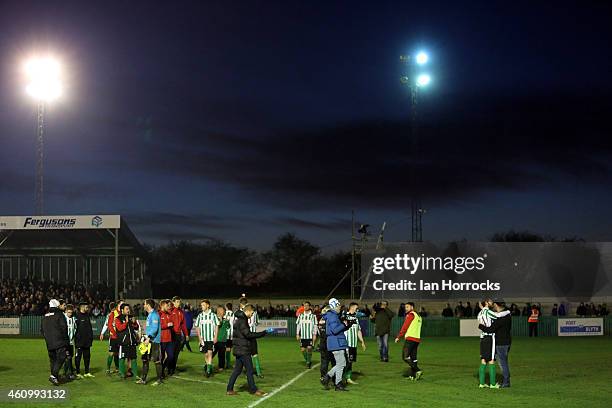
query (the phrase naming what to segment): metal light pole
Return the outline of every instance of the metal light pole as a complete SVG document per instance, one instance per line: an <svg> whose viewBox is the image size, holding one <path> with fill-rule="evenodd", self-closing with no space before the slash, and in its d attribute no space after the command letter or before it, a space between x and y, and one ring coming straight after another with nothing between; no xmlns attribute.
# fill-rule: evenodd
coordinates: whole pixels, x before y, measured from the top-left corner
<svg viewBox="0 0 612 408"><path fill-rule="evenodd" d="M44 125L45 105L45 101L39 101L37 111L37 156L36 179L36 190L35 194L36 198L36 214L41 216L44 212L44 198L43 175L44 151Z"/></svg>
<svg viewBox="0 0 612 408"><path fill-rule="evenodd" d="M419 73L419 68L427 63L429 59L428 55L423 52L419 52L415 56L405 55L400 56L400 62L406 65L406 75L400 77L400 82L409 87L411 94L411 140L412 144L411 149L412 154L415 159L418 155L418 102L420 89L428 85L431 81L431 77L425 73ZM425 211L422 207L418 191L414 191L413 196L411 210L412 225L411 226L411 242L422 242L423 238L422 229L422 217ZM410 173L411 186L416 186L418 176L414 170Z"/></svg>
<svg viewBox="0 0 612 408"><path fill-rule="evenodd" d="M37 101L37 155L35 189L36 214L41 216L44 212L44 132L46 104L60 97L61 91L61 86L59 76L59 64L52 58L47 57L43 58L34 58L28 61L25 66L26 74L29 82L26 88L27 93Z"/></svg>

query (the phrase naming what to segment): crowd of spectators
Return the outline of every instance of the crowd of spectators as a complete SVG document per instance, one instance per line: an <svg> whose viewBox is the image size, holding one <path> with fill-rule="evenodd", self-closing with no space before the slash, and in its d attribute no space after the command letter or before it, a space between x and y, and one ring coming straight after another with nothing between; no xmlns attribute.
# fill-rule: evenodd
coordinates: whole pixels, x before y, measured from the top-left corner
<svg viewBox="0 0 612 408"><path fill-rule="evenodd" d="M606 304L600 304L596 306L594 303L587 303L581 302L576 310L576 315L583 317L587 316L589 317L594 316L599 317L608 316L609 312Z"/></svg>
<svg viewBox="0 0 612 408"><path fill-rule="evenodd" d="M93 316L105 315L108 311L108 305L112 297L111 289L104 285L97 285L86 287L81 284L61 284L47 281L43 282L34 280L0 280L0 316L44 315L47 311L49 299L64 299L68 304L72 303L76 305L81 302L88 302L91 306Z"/></svg>
<svg viewBox="0 0 612 408"><path fill-rule="evenodd" d="M0 280L0 316L44 315L48 309L49 299L63 299L69 304L89 303L93 317L104 316L109 312L109 304L112 298L112 290L104 284L86 287L81 284L61 284L54 282L30 280ZM301 305L278 304L274 305L270 303L266 306L255 305L260 318L287 317L295 317L297 311ZM480 310L478 304L473 305L468 301L464 303L460 300L453 308L448 302L440 314L444 317L472 318L477 316ZM598 304L581 302L577 308L575 315L580 317L601 316L607 316L609 312L606 304ZM530 316L532 304L527 303L521 308L513 302L508 308L513 316ZM568 307L562 303L552 305L551 316L568 316ZM402 318L406 316L405 304L401 303L396 316ZM371 311L366 303L360 310L366 316L371 316ZM135 315L142 316L141 304L133 305ZM423 317L427 317L428 313L425 308L421 307L418 313ZM320 305L313 305L313 310L317 316L320 312ZM381 305L376 302L371 308L376 311ZM536 308L541 311L541 304L535 303Z"/></svg>
<svg viewBox="0 0 612 408"><path fill-rule="evenodd" d="M448 302L440 314L444 317L451 317L468 318L475 317L479 314L480 309L477 303L472 307L469 301L464 305L461 300L453 309ZM596 306L594 303L587 303L581 302L576 311L576 316L582 317L601 316L607 316L609 312L606 304L600 304ZM521 309L517 304L513 303L509 307L512 316L523 316L527 317L531 315L532 306L535 306L539 310L541 316L542 308L540 303L531 304L527 302ZM568 315L568 309L565 304L557 304L555 303L551 310L551 316L556 316L563 317Z"/></svg>

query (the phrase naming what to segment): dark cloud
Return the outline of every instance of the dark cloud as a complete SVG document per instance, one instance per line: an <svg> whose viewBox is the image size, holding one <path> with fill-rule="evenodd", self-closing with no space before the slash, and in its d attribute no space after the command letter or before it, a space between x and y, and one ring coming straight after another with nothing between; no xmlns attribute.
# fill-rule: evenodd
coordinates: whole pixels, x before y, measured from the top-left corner
<svg viewBox="0 0 612 408"><path fill-rule="evenodd" d="M181 143L181 134L176 134L172 144L150 144L136 163L142 169L210 180L235 185L260 201L279 207L317 210L358 207L403 208L415 197L438 203L476 197L487 192L505 190L526 190L539 186L561 187L570 178L590 183L600 183L609 180L611 172L609 159L612 151L611 126L606 116L612 105L603 95L587 97L560 94L550 95L498 98L456 98L452 106L446 101L427 101L431 105L439 102L438 110L424 110L417 140L412 134L409 123L389 120L359 122L317 129L289 130L258 138L202 132L199 140L188 134L189 144Z"/></svg>
<svg viewBox="0 0 612 408"><path fill-rule="evenodd" d="M314 229L332 231L345 231L350 230L351 226L351 219L339 219L337 218L328 222L324 222L307 220L293 217L288 217L286 218L280 218L275 221L280 224L286 226L309 229Z"/></svg>
<svg viewBox="0 0 612 408"><path fill-rule="evenodd" d="M144 241L153 243L173 241L188 241L211 240L219 240L219 238L215 236L202 233L195 231L171 231L163 229L158 229L156 230L149 230L144 234Z"/></svg>
<svg viewBox="0 0 612 408"><path fill-rule="evenodd" d="M144 211L137 214L125 214L126 220L132 225L142 227L169 226L173 226L177 228L195 228L226 229L238 227L237 223L245 220L238 217L227 217L215 215L205 215L201 214L197 215L182 214L167 212L148 212Z"/></svg>

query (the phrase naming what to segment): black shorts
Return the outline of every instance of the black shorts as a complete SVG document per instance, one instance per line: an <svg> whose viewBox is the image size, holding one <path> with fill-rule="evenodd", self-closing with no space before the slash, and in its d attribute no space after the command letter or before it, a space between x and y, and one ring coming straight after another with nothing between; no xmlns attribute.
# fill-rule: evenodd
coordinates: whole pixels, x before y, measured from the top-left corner
<svg viewBox="0 0 612 408"><path fill-rule="evenodd" d="M357 347L349 347L348 350L348 362L352 363L357 361Z"/></svg>
<svg viewBox="0 0 612 408"><path fill-rule="evenodd" d="M117 340L115 339L109 339L109 346L108 351L114 353L118 353L119 349L119 345Z"/></svg>
<svg viewBox="0 0 612 408"><path fill-rule="evenodd" d="M485 360L486 362L493 361L495 356L495 337L487 335L480 339L480 358Z"/></svg>
<svg viewBox="0 0 612 408"><path fill-rule="evenodd" d="M258 354L258 347L257 342L258 341L255 340L251 341L251 355L253 356Z"/></svg>
<svg viewBox="0 0 612 408"><path fill-rule="evenodd" d="M229 340L226 340L225 345L227 349L229 349L233 347L233 344L231 339L227 339Z"/></svg>
<svg viewBox="0 0 612 408"><path fill-rule="evenodd" d="M132 359L136 359L137 354L136 351L136 346L134 345L129 345L125 346L121 345L123 346L119 346L119 358L124 359L122 358Z"/></svg>
<svg viewBox="0 0 612 408"><path fill-rule="evenodd" d="M214 342L212 341L205 341L204 344L200 344L200 352L205 353L209 351L214 351Z"/></svg>
<svg viewBox="0 0 612 408"><path fill-rule="evenodd" d="M305 348L312 347L313 343L312 339L302 339L300 340L301 344L301 348Z"/></svg>
<svg viewBox="0 0 612 408"><path fill-rule="evenodd" d="M405 343L403 349L403 357L404 361L409 362L416 362L417 360L417 352L419 344L418 342L410 341L405 341Z"/></svg>
<svg viewBox="0 0 612 408"><path fill-rule="evenodd" d="M142 359L143 361L147 361L160 362L161 360L161 347L160 343L155 343L151 342L151 348L149 352L142 355Z"/></svg>

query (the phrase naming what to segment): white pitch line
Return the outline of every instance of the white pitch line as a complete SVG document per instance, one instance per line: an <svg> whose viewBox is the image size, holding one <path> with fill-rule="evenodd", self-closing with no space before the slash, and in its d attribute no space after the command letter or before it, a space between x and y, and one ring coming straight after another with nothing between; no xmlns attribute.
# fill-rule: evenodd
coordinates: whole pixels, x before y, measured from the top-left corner
<svg viewBox="0 0 612 408"><path fill-rule="evenodd" d="M182 377L175 375L170 378L174 378L186 381L196 382L210 384L215 384L226 385L226 383L217 381L212 381L195 379L186 377Z"/></svg>
<svg viewBox="0 0 612 408"><path fill-rule="evenodd" d="M305 374L313 371L311 370L321 364L317 363L310 369L308 369L300 373L289 381L278 388L275 389L266 395L262 397L248 406L248 408L254 407L258 405L262 402L278 393L289 386L296 381Z"/></svg>

